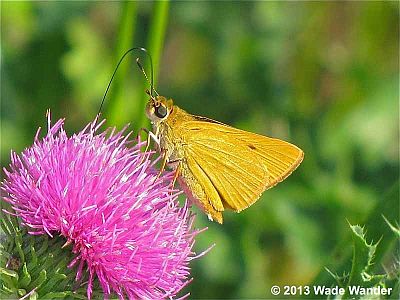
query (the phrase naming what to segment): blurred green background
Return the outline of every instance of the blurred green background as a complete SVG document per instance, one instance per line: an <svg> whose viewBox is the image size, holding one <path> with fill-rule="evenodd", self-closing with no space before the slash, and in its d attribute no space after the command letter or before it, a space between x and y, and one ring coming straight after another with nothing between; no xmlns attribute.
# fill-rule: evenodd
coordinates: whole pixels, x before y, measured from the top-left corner
<svg viewBox="0 0 400 300"><path fill-rule="evenodd" d="M266 192L256 204L239 214L226 212L224 226L209 222L204 214L198 213L196 226L210 228L198 237L195 249L200 252L214 242L217 246L204 257L192 263L194 281L184 290L196 298L270 298L270 285L298 285L333 281L324 266L340 272L340 261L348 259L351 249L349 224L366 224L367 236L376 242L382 235L387 239L376 265L378 271L390 266L400 251L388 236L380 214L385 214L391 222L398 220L399 148L399 2L167 2L1 2L1 166L8 166L10 149L20 151L31 144L38 126L45 127L45 111L50 108L54 120L65 116L67 132L72 133L81 129L96 116L103 94L113 70L123 52L134 46L146 46L153 55L157 90L190 113L209 117L242 129L287 140L301 147L305 153L305 161L285 182ZM122 65L108 95L103 113L109 126L121 126L129 121L134 132L144 126L150 128L143 111L146 85L133 59L137 56L147 59L141 54L135 53Z"/></svg>

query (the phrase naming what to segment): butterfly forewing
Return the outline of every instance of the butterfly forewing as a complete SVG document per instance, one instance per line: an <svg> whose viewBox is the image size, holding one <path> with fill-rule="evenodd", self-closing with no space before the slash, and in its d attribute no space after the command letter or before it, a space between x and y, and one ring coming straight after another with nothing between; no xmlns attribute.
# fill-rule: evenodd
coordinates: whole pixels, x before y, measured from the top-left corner
<svg viewBox="0 0 400 300"><path fill-rule="evenodd" d="M304 153L298 148L290 143L240 130L221 123L204 120L189 121L182 124L185 129L181 131L182 136L186 143L187 157L192 158L187 161L189 169L202 170L203 176L198 178L207 194L213 195L209 201L221 201L225 208L229 208L239 212L254 203L265 189L273 186L287 177L301 162ZM216 199L215 190L219 197ZM203 177L205 182L201 183Z"/></svg>

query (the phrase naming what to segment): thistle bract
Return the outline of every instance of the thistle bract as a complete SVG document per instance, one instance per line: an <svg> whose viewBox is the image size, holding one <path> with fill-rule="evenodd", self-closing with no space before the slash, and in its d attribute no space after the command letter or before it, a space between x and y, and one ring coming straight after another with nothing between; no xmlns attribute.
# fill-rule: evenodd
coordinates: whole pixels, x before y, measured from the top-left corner
<svg viewBox="0 0 400 300"><path fill-rule="evenodd" d="M78 265L77 280L81 277L83 272L90 272L87 293L90 299L92 291L93 280L97 277L106 296L112 293L118 294L120 298L147 298L151 299L173 297L190 281L189 261L196 256L192 250L195 235L200 231L192 229L193 217L190 213L186 204L182 208L177 201L178 192L171 188L172 173L165 172L159 177L149 153L140 152L142 142L129 140L130 134L124 135L125 130L118 132L114 129L108 129L98 134L101 123L92 122L80 132L69 137L63 129L63 120L58 121L52 126L48 115L48 132L43 139L39 138L39 129L32 146L26 149L19 156L12 151L10 169L5 171L6 177L1 187L6 193L5 200L11 204L16 214L32 234L63 235L72 246L76 256L69 266Z"/></svg>

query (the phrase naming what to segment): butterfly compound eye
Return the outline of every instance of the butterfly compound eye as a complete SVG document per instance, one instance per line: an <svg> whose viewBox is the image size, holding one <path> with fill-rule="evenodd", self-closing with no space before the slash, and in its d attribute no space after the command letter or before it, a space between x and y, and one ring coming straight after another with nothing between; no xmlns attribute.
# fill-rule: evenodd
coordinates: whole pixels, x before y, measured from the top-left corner
<svg viewBox="0 0 400 300"><path fill-rule="evenodd" d="M159 105L159 106L155 108L155 115L160 118L164 118L167 114L167 108L163 105Z"/></svg>

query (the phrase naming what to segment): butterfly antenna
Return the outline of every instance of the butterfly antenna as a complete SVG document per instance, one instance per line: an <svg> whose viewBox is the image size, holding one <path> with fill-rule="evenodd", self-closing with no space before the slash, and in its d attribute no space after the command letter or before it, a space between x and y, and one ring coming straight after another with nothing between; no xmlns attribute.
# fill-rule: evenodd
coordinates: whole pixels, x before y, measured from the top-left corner
<svg viewBox="0 0 400 300"><path fill-rule="evenodd" d="M136 61L137 65L144 75L151 88L150 96L153 97L153 90L158 97L159 95L159 93L155 90L154 86L153 77L153 68L151 59L150 58L151 72L151 80L149 81L148 77L141 63L139 58L137 58Z"/></svg>
<svg viewBox="0 0 400 300"><path fill-rule="evenodd" d="M124 59L130 52L135 51L141 51L145 53L148 57L150 61L151 75L150 81L149 81L145 72L143 68L140 64L140 68L145 75L146 79L149 83L151 87L152 91L156 92L157 96L158 95L153 86L153 80L154 82L153 75L154 74L153 67L152 58L151 56L145 48L141 47L134 47L126 51L120 59L112 75L104 94L97 115L98 117L101 112L105 99L110 88L111 84L120 65Z"/></svg>

